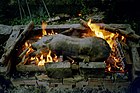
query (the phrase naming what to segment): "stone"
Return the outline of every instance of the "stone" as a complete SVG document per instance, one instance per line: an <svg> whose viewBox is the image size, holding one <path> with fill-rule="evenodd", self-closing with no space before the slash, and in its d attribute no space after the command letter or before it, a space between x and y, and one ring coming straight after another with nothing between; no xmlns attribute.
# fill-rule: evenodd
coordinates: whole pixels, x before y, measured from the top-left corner
<svg viewBox="0 0 140 93"><path fill-rule="evenodd" d="M83 74L85 78L89 78L90 77L95 78L104 77L105 75L105 70L106 64L103 62L92 62L84 63L86 62L81 62L79 63L80 73L82 76Z"/></svg>
<svg viewBox="0 0 140 93"><path fill-rule="evenodd" d="M68 62L59 62L53 63L54 62L50 63L46 63L45 66L48 77L53 78L65 78L72 77L72 75L71 64Z"/></svg>
<svg viewBox="0 0 140 93"><path fill-rule="evenodd" d="M7 42L6 41L9 37L12 32L12 26L1 25L0 23L0 44L5 43L3 42Z"/></svg>

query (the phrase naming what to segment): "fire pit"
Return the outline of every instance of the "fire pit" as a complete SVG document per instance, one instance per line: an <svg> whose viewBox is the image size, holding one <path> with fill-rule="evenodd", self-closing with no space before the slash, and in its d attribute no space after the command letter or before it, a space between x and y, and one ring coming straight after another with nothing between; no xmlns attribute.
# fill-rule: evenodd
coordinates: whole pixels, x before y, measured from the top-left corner
<svg viewBox="0 0 140 93"><path fill-rule="evenodd" d="M80 20L80 24L75 24L53 25L48 25L45 23L42 24L42 28L38 26L33 27L32 23L28 24L24 29L24 26L17 26L13 27L13 32L6 44L6 49L9 49L9 51L6 51L4 55L2 56L1 61L4 65L2 68L4 68L3 72L14 73L20 73L35 72L43 73L43 75L34 75L37 79L46 80L50 86L50 87L54 87L62 84L63 85L81 86L81 80L83 86L93 86L93 81L96 82L94 85L98 85L97 83L99 78L104 81L105 85L109 83L108 79L109 80L115 82L118 77L119 77L124 81L128 84L127 80L131 81L132 77L135 78L136 74L132 74L132 68L138 71L139 66L135 67L135 65L138 63L139 57L137 50L138 42L134 41L140 39L140 37L133 32L129 25L113 24L93 24L89 19L89 22L85 22L84 20ZM28 85L36 84L34 85L40 84L36 82L35 78L31 84L31 81L24 83L26 81L18 81L18 85L23 84L30 84ZM13 81L16 86L17 81ZM40 83L42 85L46 85L46 83ZM136 56L137 60L134 58ZM134 67L131 65L134 64Z"/></svg>

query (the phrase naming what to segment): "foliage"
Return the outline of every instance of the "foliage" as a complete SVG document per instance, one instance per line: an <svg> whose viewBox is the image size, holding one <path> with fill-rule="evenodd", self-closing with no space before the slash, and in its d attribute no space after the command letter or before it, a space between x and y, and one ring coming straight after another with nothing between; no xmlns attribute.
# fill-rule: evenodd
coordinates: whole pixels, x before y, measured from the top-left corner
<svg viewBox="0 0 140 93"><path fill-rule="evenodd" d="M82 13L80 14L85 15L96 13L92 10L95 8L98 8L100 12L105 12L105 17L104 22L107 23L124 23L131 24L133 29L138 33L140 34L139 29L140 31L139 23L140 25L140 20L139 5L138 0L97 0L44 0L45 3L51 15L53 14L64 13L69 14L73 16L78 15L78 13ZM23 18L21 20L20 15L19 8L17 0L1 0L0 5L0 24L15 25L25 24L28 23L29 20L31 20L35 21L36 24L40 24L40 23L43 19L47 20L48 16L43 5L42 0L27 0L29 5L30 11L31 9L32 18L29 17L29 14L25 0L19 0L22 6L22 14ZM24 13L23 11L24 9ZM133 6L135 7L132 7Z"/></svg>
<svg viewBox="0 0 140 93"><path fill-rule="evenodd" d="M24 25L28 24L31 20L33 21L35 25L40 25L43 19L44 20L45 20L49 17L47 16L39 17L41 16L37 17L32 17L31 19L28 15L27 17L22 18L24 19L16 18L8 23L12 24L10 25Z"/></svg>
<svg viewBox="0 0 140 93"><path fill-rule="evenodd" d="M4 18L5 18L8 12L7 7L8 9L9 1L11 0L1 0L0 3L0 23L2 23Z"/></svg>

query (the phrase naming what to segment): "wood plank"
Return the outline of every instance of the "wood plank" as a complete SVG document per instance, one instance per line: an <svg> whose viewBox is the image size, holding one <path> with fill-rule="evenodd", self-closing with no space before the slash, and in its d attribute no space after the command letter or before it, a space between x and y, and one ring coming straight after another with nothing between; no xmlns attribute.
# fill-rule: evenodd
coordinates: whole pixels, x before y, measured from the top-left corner
<svg viewBox="0 0 140 93"><path fill-rule="evenodd" d="M11 35L10 36L6 43L4 50L4 54L2 56L0 60L0 62L3 64L2 60L3 61L4 60L6 52L8 52L9 49L13 44L18 36L19 36L20 32L20 26L13 26ZM6 74L5 71L6 73L9 68L9 66L8 68L9 64L3 67L0 67L0 73L2 73Z"/></svg>
<svg viewBox="0 0 140 93"><path fill-rule="evenodd" d="M5 50L5 52L0 60L1 63L5 65L7 65L8 61L12 55L12 52L13 54L15 47L20 43L18 42L22 42L23 38L24 40L25 38L28 34L31 29L32 29L34 25L32 21L25 27L25 28L21 34L18 35L20 36L14 36L17 37L15 40L11 41L10 45L8 45L8 47L6 48L8 48L6 52ZM15 33L14 35L16 35Z"/></svg>
<svg viewBox="0 0 140 93"><path fill-rule="evenodd" d="M6 53L8 50L13 44L18 36L19 36L20 32L20 26L14 26L12 30L13 30L12 33L6 43L5 50Z"/></svg>
<svg viewBox="0 0 140 93"><path fill-rule="evenodd" d="M72 28L75 29L79 30L83 30L87 29L80 24L60 24L58 25L47 25L46 30L53 30L51 29L56 30L64 30ZM41 25L34 25L36 26L32 29L35 30L42 30L42 29ZM20 29L24 29L25 24L24 26Z"/></svg>

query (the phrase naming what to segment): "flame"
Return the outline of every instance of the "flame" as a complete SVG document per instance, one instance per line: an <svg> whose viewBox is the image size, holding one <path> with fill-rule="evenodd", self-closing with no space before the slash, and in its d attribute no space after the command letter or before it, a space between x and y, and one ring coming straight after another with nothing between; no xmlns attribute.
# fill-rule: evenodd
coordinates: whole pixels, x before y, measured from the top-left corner
<svg viewBox="0 0 140 93"><path fill-rule="evenodd" d="M46 57L46 60L45 58L42 53L42 55L41 55L39 59L41 60L38 62L38 66L42 66L46 63L49 62L53 62L53 58L51 56L51 51L49 49L49 52Z"/></svg>
<svg viewBox="0 0 140 93"><path fill-rule="evenodd" d="M56 54L54 54L53 62L54 60L54 62L58 62L58 58Z"/></svg>
<svg viewBox="0 0 140 93"><path fill-rule="evenodd" d="M30 61L31 59L31 61L35 60L35 57L31 57Z"/></svg>
<svg viewBox="0 0 140 93"><path fill-rule="evenodd" d="M48 53L46 61L49 62L53 62L53 60L51 56L51 51L49 49L49 53Z"/></svg>
<svg viewBox="0 0 140 93"><path fill-rule="evenodd" d="M103 29L100 29L100 26L96 24L91 23L91 20L89 20L87 25L88 25L91 30L94 34L92 35L94 36L102 38L107 41L107 42L110 46L112 50L110 56L111 60L115 62L114 63L109 64L108 62L107 67L107 71L111 71L112 70L112 64L113 64L114 67L115 65L115 68L120 69L122 71L124 71L124 68L118 65L116 65L122 61L121 53L120 55L120 53L116 54L121 57L116 57L113 53L117 51L118 51L120 50L116 50L117 44L117 40L119 36L119 34L109 32ZM50 50L46 53L44 53L42 52L34 57L31 57L30 59L31 63L32 61L36 61L35 62L38 66L42 66L46 63L49 62L57 62L59 61L57 55L51 52L53 51ZM45 22L43 22L42 25L42 36L47 35L49 35L58 34L52 30L50 31L52 32L47 33L49 32L46 32L47 23ZM28 55L33 51L34 51L31 47L31 42L30 44L28 40L26 43L25 41L24 48L24 49L28 48L28 52L27 50L26 55ZM124 41L125 41L125 37L123 36L121 36L121 40ZM40 39L43 37L38 37L38 39Z"/></svg>
<svg viewBox="0 0 140 93"><path fill-rule="evenodd" d="M26 43L24 44L26 48L31 46L32 45L28 42L24 42Z"/></svg>
<svg viewBox="0 0 140 93"><path fill-rule="evenodd" d="M42 22L42 33L43 37L45 35L47 35L47 33L45 29L46 29L47 25L47 23L46 22Z"/></svg>
<svg viewBox="0 0 140 93"><path fill-rule="evenodd" d="M27 42L25 42L24 46L24 50L27 49L26 53L25 54L27 55L32 52L34 51L31 47L31 42L30 44L27 40Z"/></svg>
<svg viewBox="0 0 140 93"><path fill-rule="evenodd" d="M55 56L52 58L51 53L52 53L50 49L48 52L49 53L45 53L41 51L40 52L38 55L37 53L35 57L30 57L29 62L30 63L34 63L38 65L38 66L42 66L47 62L58 62L58 59L56 54L52 54ZM34 37L37 39L41 39L44 35L49 35L58 34L52 30L50 31L52 32L47 33L45 29L46 29L47 25L47 23L46 22L42 22L42 36L38 36ZM29 44L29 40L27 40L24 45L22 50L28 49L27 50L25 54L27 58L28 56L28 55L34 51L34 49L32 49L31 44L30 42Z"/></svg>
<svg viewBox="0 0 140 93"><path fill-rule="evenodd" d="M82 16L81 12L80 14L79 12L78 16Z"/></svg>
<svg viewBox="0 0 140 93"><path fill-rule="evenodd" d="M116 54L120 56L121 57L115 57L117 56L112 54L114 53L117 52L115 51L120 52L117 47L118 45L117 46L118 42L117 43L119 35L120 34L116 33L117 34L109 32L103 29L100 29L100 26L96 24L91 23L91 19L90 19L87 24L91 30L92 31L94 32L93 36L99 37L102 38L107 41L107 42L110 46L112 51L112 53L110 56L112 57L109 57L113 59L111 60L116 62L114 64L115 68L122 70L120 71L123 71L123 67L120 67L116 64L122 61L122 58L120 53ZM107 66L107 70L110 71L111 71L111 67L112 68L110 64ZM125 40L125 37L123 36L121 36L121 41Z"/></svg>
<svg viewBox="0 0 140 93"><path fill-rule="evenodd" d="M41 55L40 60L38 64L38 66L43 66L45 62L45 59L43 59L43 55Z"/></svg>
<svg viewBox="0 0 140 93"><path fill-rule="evenodd" d="M91 24L91 18L88 22L88 25L93 32L94 32L96 36L104 39L104 37L103 33L100 29L100 27L95 24Z"/></svg>

